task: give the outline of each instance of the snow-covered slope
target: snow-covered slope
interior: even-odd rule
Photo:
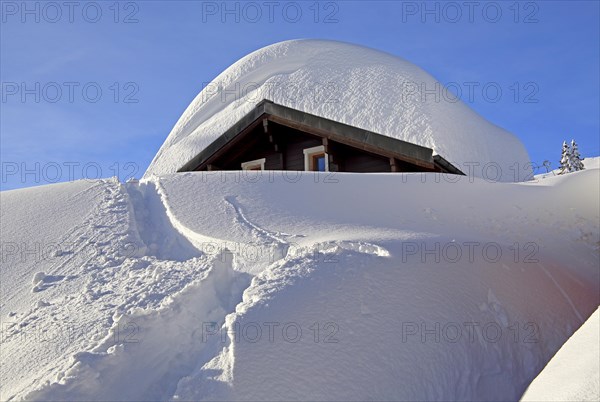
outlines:
[[[281,172],[201,172],[171,175],[135,184],[121,184],[113,180],[74,183],[1,193],[3,262],[2,266],[0,400],[186,400],[207,399],[430,400],[435,399],[516,400],[566,340],[597,309],[599,302],[599,169],[589,170],[527,183],[490,183],[479,179],[431,174],[337,174]],[[52,254],[42,262],[23,261],[18,249],[6,250],[5,243],[33,242],[61,244],[64,251]],[[575,190],[586,196],[573,197]]]
[[[146,172],[145,177],[174,173],[264,99],[326,118],[431,148],[466,172],[477,163],[471,173],[479,178],[486,175],[502,181],[519,181],[530,176],[531,170],[527,153],[521,142],[510,133],[488,122],[444,89],[442,85],[422,69],[398,57],[375,50],[340,42],[317,40],[292,40],[270,45],[246,56],[227,69],[206,86],[188,107],[176,124]],[[496,178],[497,167],[501,174]]]
[[[584,169],[600,169],[600,157],[589,157],[582,160],[583,166],[584,164]],[[561,169],[557,168],[548,172],[536,174],[534,177],[535,180],[540,180],[557,176],[561,174]]]
[[[521,401],[600,401],[600,309],[598,309],[572,337],[565,343],[540,374],[532,383],[523,397]]]

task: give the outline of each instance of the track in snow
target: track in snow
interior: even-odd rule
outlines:
[[[205,256],[174,227],[154,183],[124,186],[115,181],[103,181],[104,197],[98,209],[91,211],[86,221],[68,231],[63,241],[72,241],[79,246],[70,254],[61,256],[51,271],[36,274],[34,291],[50,300],[32,307],[31,311],[19,317],[20,325],[7,329],[2,353],[24,347],[43,356],[48,355],[61,363],[46,362],[34,382],[18,389],[3,390],[3,398],[37,400],[69,399],[76,400],[169,399],[178,381],[201,360],[212,358],[201,338],[202,325],[207,322],[222,322],[225,316],[233,310],[250,281],[250,275],[232,269],[231,262]],[[64,322],[68,319],[77,335],[58,340],[56,355],[47,353],[48,344],[33,343],[23,346],[22,326],[47,328],[55,321]],[[82,260],[83,249],[95,250]],[[71,360],[58,358],[66,354],[74,356]],[[33,354],[25,361],[38,360]]]

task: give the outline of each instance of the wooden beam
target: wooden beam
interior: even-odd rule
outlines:
[[[397,172],[399,171],[397,162],[395,158],[391,157],[389,158],[390,162],[390,166],[391,172]]]
[[[333,152],[332,154],[332,149],[330,140],[326,137],[322,137],[322,142],[324,149],[325,154],[326,152],[327,158],[326,163],[328,164],[327,169],[328,171],[332,171],[332,166],[335,162]]]
[[[221,147],[218,151],[214,153],[202,163],[193,170],[201,170],[208,165],[212,163],[223,155],[243,139],[254,129],[260,124],[261,120],[260,117],[253,122],[242,130],[240,133],[235,136],[228,142]]]
[[[257,135],[251,135],[247,137],[247,141],[241,146],[236,149],[234,148],[230,149],[228,153],[224,154],[219,161],[223,163],[224,165],[228,165],[243,155],[247,151],[252,149],[257,142],[259,142],[260,138],[259,133],[254,133]],[[241,168],[241,166],[235,168]]]
[[[276,152],[280,152],[278,144],[275,142],[274,138],[273,133],[268,124],[268,117],[264,117],[263,123],[264,133],[268,135],[268,137],[269,143],[273,146],[273,150]]]

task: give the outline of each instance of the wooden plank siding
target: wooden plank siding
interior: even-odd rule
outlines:
[[[284,143],[286,162],[285,170],[305,170],[304,155],[304,149],[305,149],[321,145],[322,143],[320,138],[299,134],[294,130],[281,135],[285,137],[286,141]]]
[[[350,172],[390,172],[391,168],[389,158],[356,149],[343,144],[334,143],[330,148],[332,153],[333,159],[339,170],[339,171]]]
[[[252,130],[230,147],[226,153],[212,161],[211,166],[222,170],[240,170],[242,163],[258,159],[265,158],[265,170],[304,170],[304,149],[315,147],[323,144],[323,138],[314,135],[305,133],[297,129],[284,126],[270,121],[268,133],[264,133],[263,126],[259,124]],[[379,155],[329,140],[327,147],[330,158],[330,170],[348,172],[391,172],[392,168],[389,157]],[[401,161],[396,161],[396,166],[399,172],[424,171],[423,167],[417,166]],[[274,144],[269,141],[270,135]],[[274,149],[277,144],[278,152]]]

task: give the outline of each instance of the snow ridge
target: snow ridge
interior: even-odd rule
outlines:
[[[45,236],[76,243],[77,254],[61,252],[36,272],[31,264],[19,264],[17,253],[9,263],[16,268],[1,271],[25,280],[26,289],[7,296],[9,326],[3,317],[2,355],[2,396],[3,400],[227,400],[336,399],[351,400],[518,399],[543,366],[598,304],[598,168],[533,183],[496,184],[464,177],[454,182],[435,181],[438,175],[338,174],[332,183],[319,174],[303,174],[293,183],[275,175],[250,182],[235,180],[235,172],[180,174],[124,185],[110,179],[87,185],[56,186],[56,194],[71,194],[73,204],[90,208],[77,219],[64,218],[72,226],[47,229],[47,222],[30,223]],[[3,228],[29,230],[15,210],[26,200],[49,197],[47,189],[14,193],[2,199]],[[471,261],[465,243],[475,241],[493,245],[491,254],[484,254],[480,243]],[[52,328],[58,324],[73,327],[66,337]],[[58,336],[30,337],[35,327]],[[570,197],[573,189],[586,189],[588,197]],[[248,250],[267,255],[256,259]],[[561,206],[541,201],[551,198]],[[462,246],[462,258],[453,259]],[[263,336],[254,337],[258,326]]]

